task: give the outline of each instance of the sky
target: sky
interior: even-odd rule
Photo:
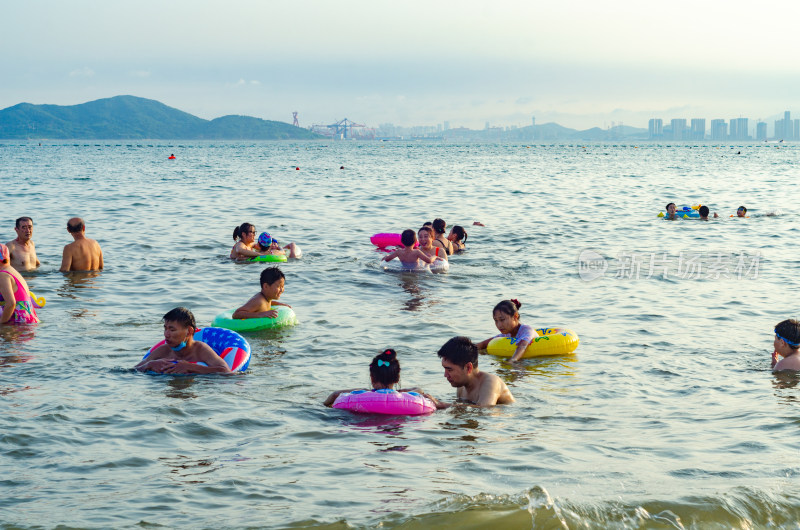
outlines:
[[[645,128],[649,118],[684,118],[774,120],[787,109],[800,119],[799,1],[779,0],[773,2],[685,0],[646,2],[639,0],[562,0],[550,2],[495,0],[404,0],[398,3],[381,0],[139,0],[135,3],[110,0],[9,0],[3,3],[0,31],[0,109],[20,103],[72,105],[119,94],[151,98],[208,120],[231,113],[289,122],[297,110],[301,126],[332,123],[343,118],[374,127],[387,122],[402,126],[448,124],[452,127],[522,126],[552,122],[579,129],[623,124]]]

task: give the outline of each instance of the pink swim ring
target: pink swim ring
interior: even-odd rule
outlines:
[[[376,390],[359,390],[339,395],[333,403],[332,408],[349,410],[353,412],[395,415],[419,415],[430,414],[436,410],[435,404],[430,400],[415,392],[400,392],[390,389],[380,389]]]

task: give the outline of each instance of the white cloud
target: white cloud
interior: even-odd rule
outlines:
[[[96,73],[88,67],[84,67],[72,71],[69,73],[69,77],[93,77]]]

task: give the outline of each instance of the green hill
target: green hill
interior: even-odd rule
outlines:
[[[227,116],[208,121],[153,100],[131,96],[118,96],[71,106],[20,104],[0,110],[0,139],[233,139],[265,140],[284,139],[313,139],[322,137],[309,131],[286,123],[243,116]]]

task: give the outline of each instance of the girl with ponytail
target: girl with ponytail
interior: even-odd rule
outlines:
[[[485,350],[491,340],[498,337],[513,337],[516,341],[516,349],[514,354],[510,359],[511,362],[516,362],[522,357],[527,347],[534,338],[538,336],[536,332],[531,326],[525,325],[520,322],[519,308],[521,307],[521,303],[515,299],[501,301],[493,308],[493,316],[496,327],[501,333],[476,344],[480,350]]]

